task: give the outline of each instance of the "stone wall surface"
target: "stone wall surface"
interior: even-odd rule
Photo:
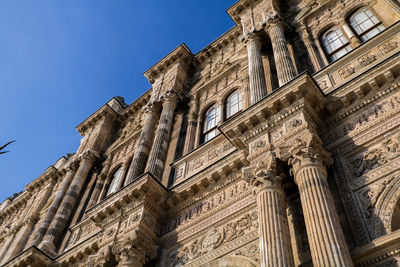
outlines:
[[[195,55],[183,43],[143,74],[153,86],[150,90],[128,106],[121,97],[114,97],[77,127],[83,138],[76,153],[66,155],[25,187],[24,191],[5,200],[0,206],[0,266],[283,266],[400,266],[400,21],[400,2],[396,0],[240,0],[227,10],[236,25]],[[376,24],[362,33],[356,31],[353,20],[359,12],[367,12]],[[342,34],[341,44],[328,51],[326,42],[333,42],[337,33]],[[373,37],[373,30],[382,31]]]

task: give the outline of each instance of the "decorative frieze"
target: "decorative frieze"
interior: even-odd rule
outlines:
[[[257,216],[257,212],[252,212],[240,218],[221,227],[213,227],[207,232],[200,237],[196,239],[189,244],[171,252],[168,255],[168,260],[171,266],[176,266],[180,264],[186,264],[189,262],[193,261],[199,257],[212,252],[227,243],[238,239],[238,238],[258,229]]]

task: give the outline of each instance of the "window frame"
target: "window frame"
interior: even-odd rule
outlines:
[[[122,166],[120,166],[114,171],[112,176],[111,181],[107,190],[106,197],[118,191],[118,185],[123,178],[123,173],[124,171]],[[115,182],[115,187],[112,191],[113,185]],[[115,176],[119,173],[118,179],[116,180],[117,177]]]
[[[202,129],[202,143],[205,143],[211,140],[217,136],[217,131],[218,123],[221,121],[220,106],[216,103],[206,109],[206,111],[203,116]],[[214,116],[215,118],[215,125],[209,129],[205,127],[208,125],[209,120],[207,120],[208,114],[214,109],[215,109],[216,115]],[[212,137],[206,140],[207,135],[211,133],[211,132],[215,131],[215,135]]]
[[[323,50],[328,59],[331,63],[336,61],[344,56],[353,50],[349,39],[342,28],[338,26],[334,26],[324,31],[320,38],[320,41],[323,47]],[[333,31],[342,44],[342,45],[337,48],[334,51],[329,43],[327,43],[327,39],[326,36]],[[337,53],[347,48],[351,49],[341,56],[334,59],[333,58]],[[345,43],[342,42],[341,37],[345,38],[347,42]],[[328,49],[327,45],[329,45],[329,49],[333,50],[330,52],[328,52]],[[337,32],[338,31],[340,31],[341,35],[339,36]]]
[[[242,111],[243,107],[243,98],[242,93],[240,89],[235,89],[227,96],[224,102],[224,119],[226,120],[232,117],[241,111]],[[239,106],[239,107],[237,111],[233,113],[231,113],[228,117],[228,108],[230,108],[234,105],[228,106],[229,101],[235,94],[239,95],[239,100],[234,104]]]
[[[347,20],[348,24],[355,35],[359,38],[361,42],[365,42],[371,39],[386,29],[386,27],[383,23],[381,19],[376,15],[374,11],[367,7],[361,7],[348,16]],[[358,14],[362,12],[367,16],[370,21],[374,23],[374,21],[366,13],[368,10],[372,15],[378,22],[366,30],[360,33],[359,34],[353,25],[352,21],[354,21],[360,30],[362,30],[363,29],[359,26],[362,25],[358,21],[354,20],[354,17]],[[379,31],[377,34],[372,37],[365,40],[362,38],[365,36],[374,29],[378,29]],[[379,30],[380,25],[381,26],[385,27],[384,28],[383,30]],[[361,22],[364,23],[365,21]]]

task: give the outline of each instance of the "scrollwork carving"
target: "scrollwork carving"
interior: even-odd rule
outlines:
[[[384,142],[378,147],[372,149],[368,151],[362,155],[355,158],[350,161],[350,164],[353,170],[353,175],[357,177],[361,176],[365,173],[387,163],[392,159],[400,155],[400,134],[389,139]]]
[[[258,229],[258,216],[256,211],[251,213],[243,216],[237,220],[227,224],[227,225],[218,228],[214,227],[200,238],[198,238],[189,244],[183,247],[173,251],[169,253],[168,260],[171,266],[178,266],[187,263],[220,247],[226,243],[234,240],[242,236],[251,231]]]

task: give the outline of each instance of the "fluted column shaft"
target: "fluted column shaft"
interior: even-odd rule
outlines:
[[[53,201],[48,209],[44,219],[42,220],[38,229],[36,232],[32,242],[32,246],[33,245],[37,246],[42,241],[43,237],[48,229],[48,228],[54,217],[60,205],[60,204],[64,197],[75,174],[77,166],[75,162],[68,166],[64,181],[62,185],[60,190],[57,193]]]
[[[169,142],[170,138],[173,119],[174,114],[178,99],[175,95],[171,95],[164,99],[162,111],[157,129],[156,134],[149,158],[146,168],[146,172],[150,172],[157,178],[161,179],[163,173],[165,161],[167,155]]]
[[[250,101],[250,105],[257,102],[267,95],[265,76],[264,71],[259,42],[255,33],[248,33],[245,40],[247,48],[248,54],[248,65],[249,79]]]
[[[294,78],[296,75],[295,69],[288,50],[286,43],[286,41],[282,27],[283,27],[279,19],[275,19],[274,21],[270,22],[268,29],[268,33],[270,37],[272,45],[275,63],[277,73],[278,77],[279,86],[282,86]]]
[[[283,190],[277,186],[264,186],[257,192],[257,204],[259,216],[260,246],[263,267],[276,266],[280,266],[284,267],[289,266],[294,266],[293,258],[291,250],[289,229],[285,209],[285,196]]]
[[[306,147],[300,156],[295,158],[292,162],[295,181],[299,188],[300,196],[312,258],[314,266],[354,266],[346,243],[344,237],[327,181],[327,172],[318,153],[311,152]]]
[[[127,184],[131,182],[140,175],[144,172],[149,155],[150,150],[153,143],[154,133],[154,129],[157,122],[158,114],[158,110],[154,103],[147,106],[146,111],[146,115],[140,137],[139,138],[138,145],[136,149],[129,168],[127,175]]]
[[[191,103],[189,112],[188,117],[188,121],[186,137],[185,141],[183,154],[185,155],[192,151],[195,147],[196,137],[196,129],[198,120],[197,107],[198,103],[198,99],[196,96],[196,100]]]
[[[316,72],[323,68],[323,64],[321,62],[322,58],[321,60],[319,56],[316,52],[313,43],[310,38],[309,36],[304,36],[303,40],[311,60],[311,62],[313,65],[314,69]]]
[[[39,247],[51,256],[56,256],[56,247],[62,236],[64,230],[71,214],[77,201],[89,172],[96,158],[94,152],[87,150],[80,155],[80,162],[79,167],[58,209],[44,237],[42,242]]]

